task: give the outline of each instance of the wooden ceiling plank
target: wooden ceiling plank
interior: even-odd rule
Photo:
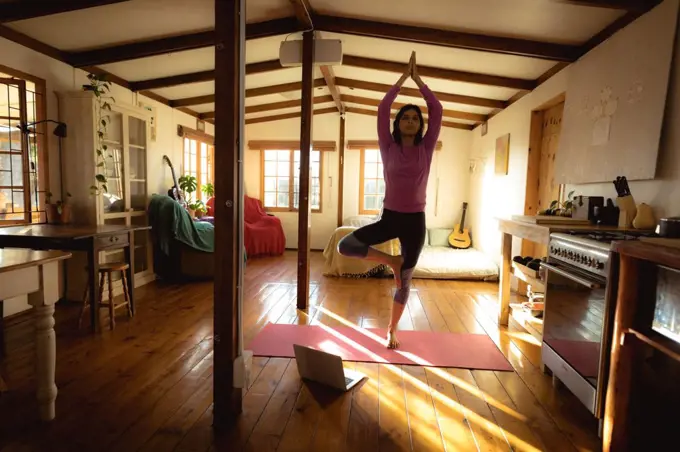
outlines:
[[[443,121],[441,126],[458,129],[472,131],[474,127],[473,125],[449,121]],[[346,110],[347,113],[352,113],[364,115],[368,116],[377,117],[377,112],[378,111],[374,110],[352,107],[347,107]]]
[[[440,92],[435,92],[436,97],[441,101],[482,107],[494,109],[499,108],[505,108],[507,102],[499,100],[474,97]],[[390,85],[351,79],[336,77],[336,84],[343,87],[373,91],[385,94],[391,87]],[[422,98],[422,95],[418,89],[401,87],[399,94],[405,96]]]
[[[131,0],[83,0],[39,1],[41,2],[23,0],[25,1],[0,2],[0,23],[5,23],[47,16],[62,13],[91,8],[119,3],[127,2]]]
[[[487,120],[489,116],[475,113],[443,109],[443,116],[455,119],[460,119],[477,122],[483,122]],[[381,101],[382,100],[350,95],[342,95],[341,97],[344,102],[378,107]],[[400,109],[407,104],[395,102],[391,105],[393,109]],[[427,114],[429,110],[425,107],[420,107],[423,114]]]
[[[447,69],[418,65],[418,71],[421,76],[436,78],[451,81],[493,86],[522,90],[533,90],[536,86],[534,80],[530,80],[498,76]],[[396,62],[349,55],[343,55],[343,65],[396,73],[403,73],[407,64]]]
[[[310,4],[308,0],[289,0],[289,1],[293,7],[297,21],[303,26],[307,29],[313,29],[312,17],[313,11]]]
[[[299,118],[301,114],[300,112],[291,112],[293,113],[288,113],[276,115],[260,117],[256,118],[249,118],[245,120],[245,124],[251,124],[269,122],[286,119]],[[337,113],[336,107],[329,107],[321,109],[314,110],[313,114],[317,115],[333,113]]]
[[[314,24],[318,30],[339,33],[425,44],[513,55],[536,58],[547,60],[574,62],[577,56],[578,47],[569,45],[558,44],[521,39],[460,32],[374,21],[324,15],[315,15]]]
[[[91,50],[68,53],[67,60],[75,67],[106,64],[136,59],[213,46],[215,42],[215,34],[214,30],[180,35],[123,44],[113,45]],[[300,27],[294,18],[284,18],[258,23],[248,24],[246,28],[246,39],[254,39],[291,33],[298,31]]]
[[[551,0],[555,2],[578,6],[584,6],[608,9],[622,10],[634,12],[644,12],[647,8],[650,2],[649,0]]]

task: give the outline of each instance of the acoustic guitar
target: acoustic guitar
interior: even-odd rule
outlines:
[[[455,248],[461,249],[465,249],[470,248],[471,244],[471,239],[469,229],[465,227],[465,219],[466,215],[467,203],[464,201],[463,206],[462,216],[460,224],[456,224],[455,228],[449,236],[448,240],[450,245]]]
[[[168,156],[163,154],[163,160],[170,168],[173,179],[174,186],[170,190],[175,200],[181,204],[184,204],[181,192],[178,185],[175,173],[174,168]]]

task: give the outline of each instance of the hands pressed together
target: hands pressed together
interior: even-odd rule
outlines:
[[[404,73],[397,83],[400,88],[403,84],[409,77],[413,79],[416,84],[421,88],[424,84],[418,73],[416,61],[416,53],[417,52],[413,51],[406,69]]]

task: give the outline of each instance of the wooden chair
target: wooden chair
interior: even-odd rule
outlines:
[[[99,308],[108,307],[110,319],[110,328],[112,331],[115,327],[115,310],[127,306],[129,318],[133,318],[133,312],[130,300],[128,283],[125,270],[129,268],[129,264],[122,262],[101,264],[99,268],[100,279],[99,286]],[[117,271],[121,271],[124,296],[124,302],[117,304],[114,303],[113,286],[112,274]],[[89,300],[89,286],[86,286],[83,297],[83,304],[80,315],[78,328],[81,327],[84,315],[86,310],[91,307]],[[109,301],[105,304],[103,299],[104,285],[105,281],[108,282]]]

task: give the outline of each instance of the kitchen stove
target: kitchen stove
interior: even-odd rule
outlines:
[[[636,240],[643,236],[655,236],[652,232],[635,231],[617,232],[574,231],[550,234],[547,261],[542,263],[545,285],[545,301],[542,357],[544,369],[552,373],[554,382],[566,385],[597,418],[602,418],[609,365],[609,357],[618,280],[618,256],[610,251],[612,242],[622,240]]]

